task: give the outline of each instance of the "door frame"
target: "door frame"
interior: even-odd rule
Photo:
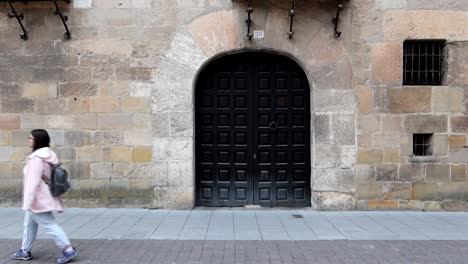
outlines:
[[[192,166],[193,176],[192,181],[193,185],[193,195],[194,207],[204,207],[198,204],[198,177],[196,171],[196,130],[197,128],[195,123],[196,103],[195,105],[197,84],[200,79],[201,74],[205,71],[207,67],[217,60],[227,56],[243,53],[254,52],[276,55],[282,56],[287,58],[294,62],[303,72],[309,88],[309,127],[310,131],[308,132],[310,148],[309,149],[309,182],[308,191],[310,198],[309,206],[305,207],[313,207],[312,195],[313,175],[313,118],[312,120],[313,114],[313,84],[307,70],[305,70],[304,64],[293,55],[286,51],[263,47],[255,48],[248,47],[250,48],[242,48],[223,51],[214,55],[203,62],[199,67],[194,77],[192,84],[192,104],[193,122],[192,126],[193,132],[193,153]],[[220,206],[225,206],[236,207],[231,205],[217,205]]]

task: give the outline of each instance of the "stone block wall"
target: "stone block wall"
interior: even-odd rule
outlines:
[[[465,1],[452,1],[448,3],[437,1],[383,1],[356,1],[356,14],[362,14],[358,11],[362,8],[370,11],[361,16],[354,16],[353,41],[359,41],[361,46],[367,47],[366,52],[354,54],[355,60],[362,61],[364,57],[368,58],[363,65],[354,64],[354,77],[358,100],[357,133],[356,196],[356,208],[365,209],[468,210],[468,176],[467,119],[468,83],[466,79],[468,43],[467,13],[468,7]],[[442,86],[403,86],[403,41],[409,39],[446,39],[448,44],[444,47],[446,55],[444,79]],[[422,157],[413,155],[413,133],[432,133],[432,156]],[[368,35],[369,31],[375,33],[372,37]],[[368,21],[373,21],[371,30]]]
[[[246,0],[75,0],[70,4],[61,3],[69,18],[72,40],[62,40],[64,30],[59,18],[53,15],[51,2],[14,3],[25,15],[24,23],[31,37],[28,41],[19,40],[20,29],[15,20],[6,18],[7,5],[0,2],[0,180],[0,205],[17,205],[21,195],[21,171],[26,155],[25,142],[30,129],[45,128],[51,132],[54,147],[73,176],[73,190],[67,196],[67,205],[94,206],[193,208],[195,195],[193,91],[199,71],[215,57],[244,50],[265,50],[291,57],[306,71],[311,87],[312,206],[317,209],[467,209],[468,183],[468,136],[468,76],[467,72],[468,6],[465,0],[440,1],[400,0],[348,0],[340,17],[341,39],[334,38],[331,19],[336,14],[336,0],[298,0],[292,40],[287,37],[289,0],[254,1],[253,29],[265,30],[265,39],[246,39]],[[447,66],[443,86],[402,86],[403,40],[429,38],[446,39]],[[433,133],[433,156],[429,158],[412,157],[412,133]]]

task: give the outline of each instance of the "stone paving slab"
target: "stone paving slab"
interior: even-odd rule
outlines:
[[[57,214],[57,220],[72,239],[135,239],[180,240],[262,240],[288,241],[295,240],[301,241],[314,240],[468,240],[468,212],[392,212],[388,211],[364,212],[327,212],[308,210],[160,210],[134,209],[94,209],[72,208],[61,214]],[[0,239],[21,239],[22,231],[23,211],[18,208],[0,208]],[[48,238],[39,228],[38,238]]]
[[[114,264],[125,263],[192,264],[208,263],[213,264],[275,263],[302,264],[328,264],[332,263],[349,264],[404,264],[408,263],[445,264],[453,263],[458,264],[467,263],[468,257],[468,241],[362,241],[356,240],[312,241],[244,241],[222,240],[211,241],[177,240],[73,240],[74,244],[80,254],[73,263],[105,264],[110,263]],[[33,253],[34,259],[27,263],[54,263],[60,252],[50,240],[37,240],[34,246]],[[15,251],[20,244],[20,240],[0,240],[0,264],[25,263],[10,259],[10,254]]]

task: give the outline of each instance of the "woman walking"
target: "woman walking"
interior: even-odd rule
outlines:
[[[77,249],[73,248],[67,236],[63,230],[56,222],[53,211],[62,212],[64,208],[61,197],[53,197],[50,191],[48,184],[51,178],[51,164],[58,164],[59,162],[56,153],[49,148],[50,138],[46,130],[40,129],[32,130],[28,138],[28,147],[32,148],[32,153],[28,156],[26,165],[23,169],[24,178],[23,181],[23,204],[22,209],[25,210],[22,245],[20,249],[11,256],[16,260],[32,260],[32,254],[31,254],[33,243],[36,238],[38,226],[42,226],[47,234],[52,236],[56,244],[62,251],[63,256],[56,260],[58,264],[66,263],[78,255]]]

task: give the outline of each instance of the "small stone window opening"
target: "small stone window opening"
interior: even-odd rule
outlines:
[[[416,156],[431,156],[432,154],[432,135],[434,134],[413,134],[413,155]]]
[[[403,47],[404,51],[403,58],[403,85],[442,85],[443,68],[444,62],[443,49],[446,43],[446,40],[405,40]]]

